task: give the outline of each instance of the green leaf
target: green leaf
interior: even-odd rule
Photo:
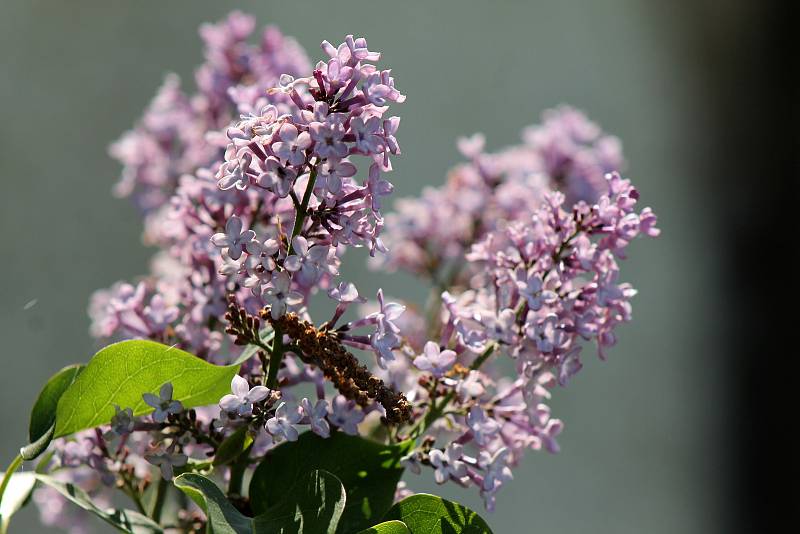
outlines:
[[[72,365],[61,370],[50,378],[41,391],[34,405],[30,415],[29,432],[29,444],[21,449],[21,456],[26,460],[31,460],[37,457],[47,448],[54,434],[57,406],[61,397],[74,381],[83,369],[84,365]]]
[[[345,506],[345,493],[341,482],[334,476],[324,471],[315,471],[284,494],[284,498],[274,506],[254,518],[247,517],[237,510],[227,499],[222,491],[210,479],[198,474],[188,473],[181,475],[174,480],[174,484],[183,491],[203,509],[208,519],[209,534],[259,534],[288,533],[307,534],[334,533]]]
[[[345,488],[337,477],[324,470],[317,470],[297,483],[280,502],[255,518],[255,534],[278,533],[334,534],[344,511],[346,503]]]
[[[360,532],[357,534],[410,534],[410,530],[408,528],[402,521],[392,520],[374,526]]]
[[[443,499],[437,496],[426,494],[417,494],[406,498],[395,505],[386,515],[384,519],[395,519],[404,522],[412,534],[491,534],[491,530],[486,522],[475,512],[457,503]]]
[[[314,470],[319,469],[333,473],[343,484],[347,493],[347,505],[341,520],[339,532],[347,533],[356,532],[375,524],[392,505],[396,486],[403,472],[400,460],[410,449],[412,442],[406,442],[396,445],[384,445],[367,439],[334,431],[329,439],[322,438],[310,432],[302,434],[296,442],[286,442],[273,449],[255,470],[249,489],[251,504],[254,513],[261,513],[280,500],[283,487],[274,481],[297,480]]]
[[[251,446],[254,440],[247,426],[243,426],[229,436],[222,442],[217,450],[213,463],[214,467],[228,464],[235,460],[246,450]]]
[[[132,340],[109,345],[97,353],[59,400],[56,413],[55,438],[86,429],[109,423],[115,412],[114,405],[132,408],[135,417],[153,411],[142,399],[142,393],[157,393],[164,383],[171,382],[173,386],[173,399],[181,401],[185,408],[214,404],[224,395],[230,392],[230,381],[239,369],[238,365],[216,366],[177,348],[145,340]]]
[[[21,472],[12,474],[1,500],[0,501],[0,534],[6,534],[11,516],[22,508],[27,502],[36,482],[36,479],[33,473]],[[4,477],[4,472],[0,472],[0,479]]]
[[[80,488],[72,484],[59,481],[47,475],[32,474],[36,479],[57,491],[68,500],[103,520],[122,532],[133,534],[160,534],[164,531],[158,524],[145,516],[131,510],[117,509],[103,509],[94,504],[89,496]]]

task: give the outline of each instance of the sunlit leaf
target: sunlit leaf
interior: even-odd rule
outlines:
[[[491,534],[491,530],[486,522],[475,512],[457,503],[430,494],[417,494],[406,498],[395,505],[386,515],[384,519],[400,520],[406,525],[412,534]]]
[[[132,408],[134,416],[142,415],[153,411],[142,399],[142,393],[157,393],[164,383],[171,382],[173,386],[173,398],[182,402],[185,408],[214,404],[224,395],[230,392],[230,381],[239,369],[238,365],[216,366],[177,348],[145,340],[131,340],[110,345],[98,352],[58,401],[55,426],[55,438],[86,429],[109,423],[115,413],[114,404],[124,408]]]
[[[360,534],[410,534],[410,530],[408,528],[402,521],[392,520],[374,526],[357,533]]]

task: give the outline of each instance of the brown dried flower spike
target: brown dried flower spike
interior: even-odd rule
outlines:
[[[364,407],[374,400],[381,404],[385,409],[387,422],[396,424],[406,422],[411,418],[411,405],[403,394],[395,391],[389,387],[379,378],[371,374],[367,368],[351,353],[345,349],[334,332],[319,330],[312,324],[301,319],[295,313],[288,313],[276,320],[272,319],[268,307],[261,311],[261,317],[270,323],[275,328],[289,336],[300,350],[295,353],[306,363],[318,367],[342,395]]]

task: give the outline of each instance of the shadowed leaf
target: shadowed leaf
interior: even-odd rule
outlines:
[[[403,472],[400,460],[408,451],[411,444],[385,445],[367,439],[334,431],[330,438],[322,438],[311,432],[306,432],[295,442],[286,442],[273,449],[256,469],[250,484],[251,505],[255,513],[261,513],[280,500],[282,487],[275,480],[297,480],[316,469],[322,469],[335,475],[343,484],[347,493],[347,504],[338,531],[347,534],[361,530],[375,524],[392,505],[396,486]]]
[[[437,496],[426,494],[417,494],[406,498],[395,505],[386,515],[384,519],[395,519],[404,522],[412,534],[491,534],[491,530],[486,522],[475,512],[457,503],[443,499]]]

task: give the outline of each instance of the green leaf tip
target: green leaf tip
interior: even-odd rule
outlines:
[[[83,369],[83,365],[77,364],[63,368],[48,380],[38,396],[31,411],[29,426],[29,444],[20,449],[21,456],[27,461],[34,459],[46,450],[54,435],[58,401],[74,382]]]
[[[406,498],[394,505],[384,518],[386,520],[400,520],[407,526],[411,534],[493,534],[486,521],[475,512],[460,504],[434,495],[426,494],[416,494]]]

